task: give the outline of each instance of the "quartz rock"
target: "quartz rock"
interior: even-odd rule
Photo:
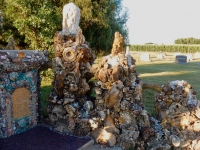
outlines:
[[[63,8],[63,16],[62,29],[65,34],[75,34],[76,36],[79,27],[80,15],[80,10],[75,4],[71,2],[71,3],[66,4]]]

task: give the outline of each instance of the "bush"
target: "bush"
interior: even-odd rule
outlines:
[[[54,76],[54,74],[51,68],[48,68],[48,69],[40,72],[40,75],[43,80],[53,80]]]

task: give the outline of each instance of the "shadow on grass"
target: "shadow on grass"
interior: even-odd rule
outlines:
[[[155,106],[156,102],[155,98],[155,94],[157,91],[150,89],[143,89],[142,103],[144,104],[145,108],[147,111],[149,113],[153,116],[155,116]]]

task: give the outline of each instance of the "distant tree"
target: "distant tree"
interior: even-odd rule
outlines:
[[[149,42],[144,44],[147,45],[153,44],[155,43]]]
[[[200,44],[200,39],[196,39],[196,38],[191,37],[189,38],[179,38],[175,40],[175,44],[187,44],[191,45],[192,44]]]

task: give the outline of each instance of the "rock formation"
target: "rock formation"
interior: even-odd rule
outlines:
[[[79,136],[89,135],[94,138],[96,143],[106,146],[112,146],[117,145],[122,147],[122,149],[128,149],[132,147],[139,150],[157,150],[159,149],[168,150],[172,148],[177,149],[199,149],[200,115],[199,102],[196,100],[195,93],[191,85],[184,81],[173,81],[163,86],[152,86],[147,84],[143,84],[142,80],[138,76],[135,64],[136,60],[130,55],[129,50],[124,51],[124,41],[122,35],[118,32],[116,32],[110,55],[103,57],[99,63],[93,76],[90,70],[95,58],[94,52],[89,47],[86,43],[81,30],[78,26],[80,16],[79,9],[75,4],[71,3],[68,5],[64,6],[63,15],[63,30],[56,33],[54,39],[54,45],[55,57],[53,62],[55,78],[53,82],[54,87],[48,98],[49,104],[47,108],[48,118],[49,123],[58,131],[62,133],[67,133]],[[156,95],[157,104],[156,104],[158,120],[148,114],[142,101],[142,88],[150,88],[161,92]],[[95,100],[88,96],[88,92],[94,90],[95,92]],[[89,81],[94,76],[95,80],[94,87],[89,86]]]
[[[121,34],[116,31],[111,54],[102,58],[102,59],[98,65],[97,70],[95,74],[95,78],[97,81],[95,88],[96,94],[95,107],[96,105],[95,111],[98,112],[98,117],[100,117],[98,124],[103,126],[98,126],[97,129],[92,132],[92,135],[96,142],[100,144],[108,144],[109,146],[118,145],[125,149],[132,147],[136,147],[142,149],[146,147],[150,148],[153,144],[148,145],[144,143],[148,141],[153,137],[158,139],[157,134],[155,130],[152,126],[153,118],[151,119],[146,111],[142,102],[142,87],[143,83],[138,77],[135,66],[135,60],[131,57],[128,48],[125,54],[123,47],[124,42]],[[168,145],[162,144],[157,146],[157,148],[164,147],[168,147]],[[107,134],[111,137],[106,140]]]
[[[160,121],[165,133],[166,133],[166,138],[168,139],[168,143],[173,146],[174,150],[183,150],[187,149],[192,150],[196,150],[200,149],[200,137],[199,139],[200,131],[200,103],[196,98],[196,93],[192,86],[188,83],[184,81],[177,80],[169,82],[163,86],[162,87],[162,92],[156,94],[156,104],[157,116]]]
[[[56,33],[54,39],[54,47],[55,57],[53,60],[53,69],[55,76],[53,83],[54,87],[50,94],[48,98],[49,104],[47,109],[48,117],[49,122],[54,126],[55,130],[64,133],[69,133],[81,136],[87,135],[92,127],[88,126],[89,122],[90,112],[93,107],[93,103],[87,98],[87,92],[91,89],[88,83],[92,75],[90,71],[91,66],[95,58],[94,51],[85,43],[85,39],[82,33],[82,31],[78,25],[80,17],[80,10],[74,3],[70,3],[64,6],[63,13],[63,30]]]

